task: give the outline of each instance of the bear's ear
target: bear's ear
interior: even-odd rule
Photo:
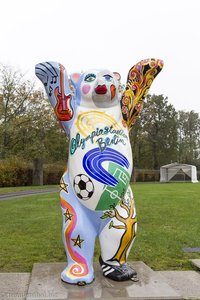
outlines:
[[[114,76],[117,81],[120,81],[121,79],[121,75],[117,72],[113,72]]]
[[[71,73],[70,79],[71,77],[71,81],[74,82],[72,83],[76,85],[78,82],[81,76],[81,74],[79,73],[73,73],[72,75]]]
[[[78,88],[82,79],[82,75],[84,74],[81,73],[74,73],[70,75],[70,80],[72,84],[72,86],[76,89]]]

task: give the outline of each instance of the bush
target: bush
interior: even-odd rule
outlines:
[[[33,165],[22,160],[17,157],[13,157],[5,160],[0,160],[0,187],[13,186],[21,186],[32,185],[33,177]],[[54,184],[58,184],[66,168],[66,164],[63,161],[49,164],[44,164],[43,169],[43,184],[46,185]],[[135,169],[135,176],[132,177],[132,182],[134,177],[137,182],[141,182],[148,181],[155,182],[160,180],[160,174],[159,170]],[[197,177],[200,182],[200,171],[197,171]]]
[[[53,184],[57,184],[59,183],[62,176],[66,168],[66,165],[61,162],[57,162],[59,163],[49,164],[45,164],[43,170],[44,170],[43,175],[43,183],[44,185]]]
[[[160,177],[160,171],[158,170],[139,169],[135,169],[135,176],[136,182],[148,182],[148,181],[152,182],[159,181]]]
[[[21,160],[17,157],[11,157],[13,158],[2,160],[0,162],[0,186],[3,187],[10,186],[31,185],[32,183],[32,170],[31,165]]]
[[[13,157],[8,159],[2,160],[0,160],[0,187],[17,186],[23,186],[32,185],[33,177],[33,166],[32,164],[22,160],[17,157]],[[43,167],[43,183],[44,185],[53,184],[58,184],[64,172],[66,167],[65,163],[61,162],[58,163],[46,164]]]

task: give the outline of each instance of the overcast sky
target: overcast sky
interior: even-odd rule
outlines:
[[[161,94],[168,97],[168,102],[174,105],[176,109],[193,110],[200,113],[200,86],[199,82],[200,62],[200,0],[140,0],[104,0],[98,1],[90,0],[0,0],[1,15],[0,20],[0,36],[1,40],[0,53],[0,63],[7,64],[26,72],[29,78],[37,81],[37,85],[41,86],[39,82],[34,75],[34,65],[39,62],[50,60],[62,62],[69,73],[85,70],[91,68],[107,68],[113,71],[118,71],[122,76],[123,83],[125,83],[128,71],[134,64],[142,59],[151,57],[163,59],[166,65],[153,84],[150,93]]]

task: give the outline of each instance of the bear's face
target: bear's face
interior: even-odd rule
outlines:
[[[82,78],[81,87],[80,85],[81,99],[81,104],[89,107],[93,107],[95,106],[104,108],[105,107],[111,107],[115,104],[118,103],[119,93],[118,91],[119,87],[119,82],[116,78],[116,74],[113,73],[107,70],[90,70],[86,72],[85,72]]]

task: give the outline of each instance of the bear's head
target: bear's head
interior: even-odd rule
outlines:
[[[89,70],[81,74],[71,74],[71,80],[76,92],[76,100],[78,105],[85,106],[92,108],[96,107],[103,108],[111,107],[115,105],[115,104],[119,102],[120,94],[120,74],[116,72],[111,72],[108,70]]]

